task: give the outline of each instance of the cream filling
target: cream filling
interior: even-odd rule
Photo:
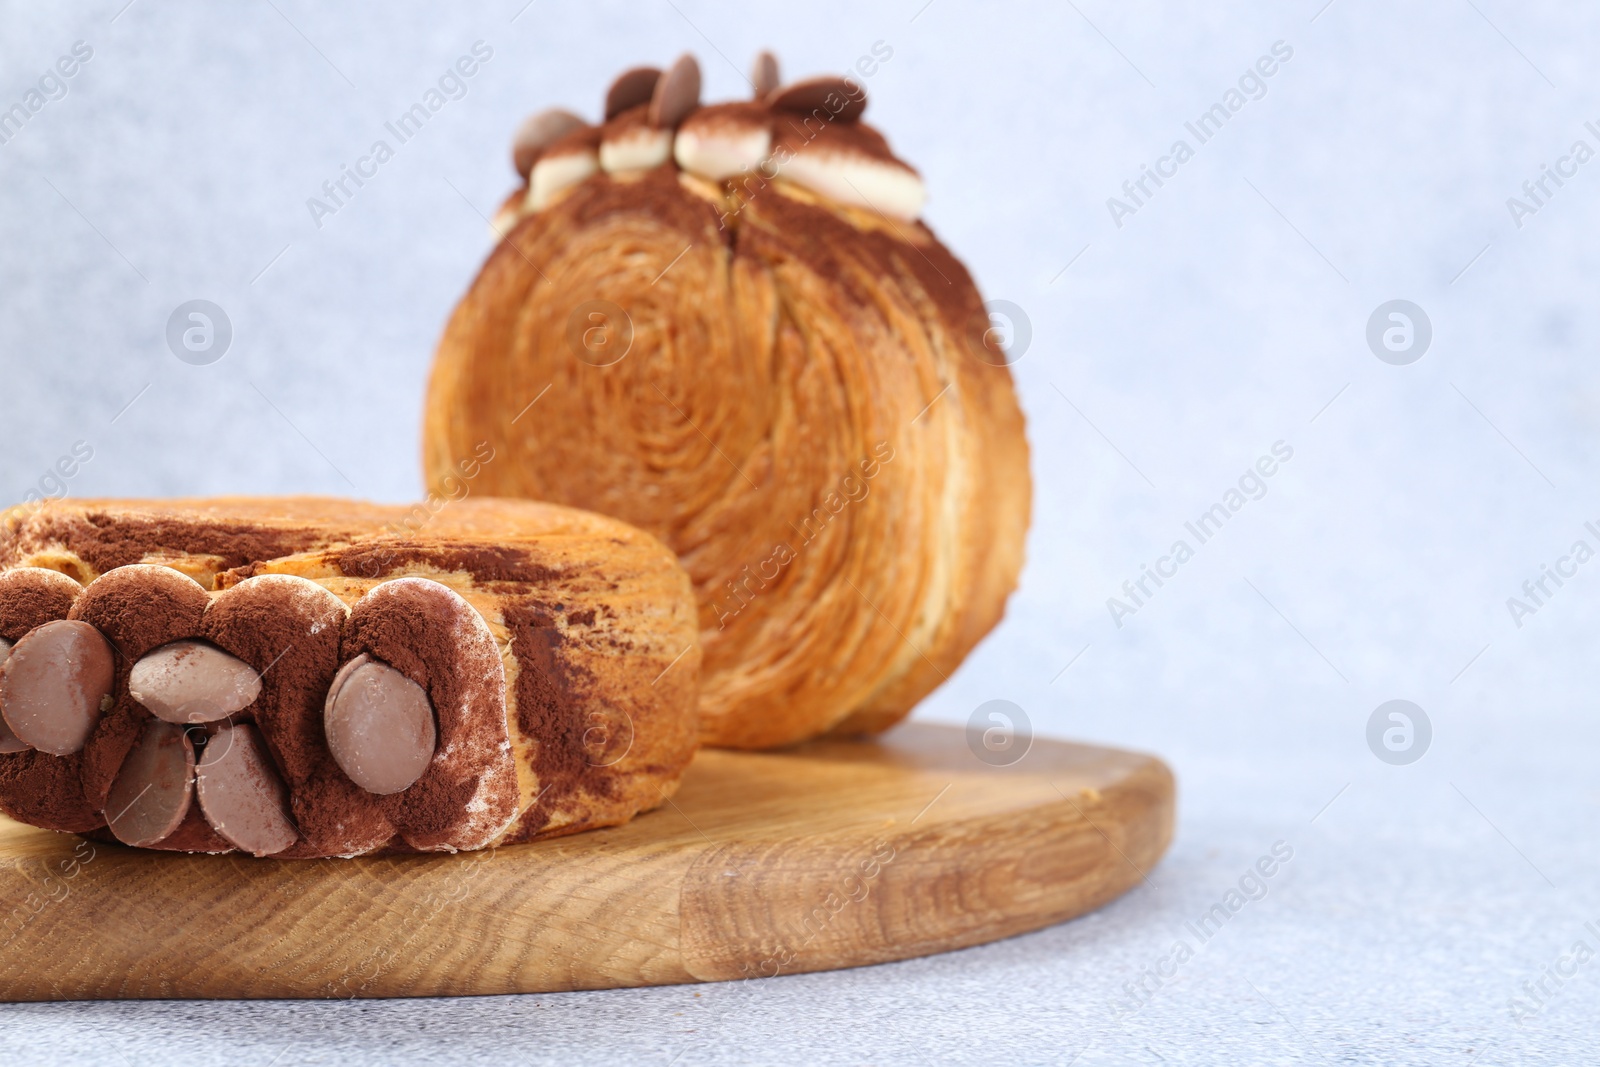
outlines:
[[[596,153],[586,150],[577,152],[564,152],[558,155],[542,157],[535,164],[531,172],[527,207],[537,211],[549,206],[561,193],[595,173],[599,166]]]
[[[868,208],[901,220],[912,221],[918,217],[926,199],[925,188],[920,178],[909,169],[858,153],[815,148],[799,153],[781,164],[778,171],[783,177],[821,195],[842,203]]]
[[[765,126],[724,123],[707,123],[702,125],[687,125],[679,130],[674,144],[673,153],[678,164],[686,170],[712,181],[721,181],[754,168],[766,159],[771,149],[771,133]]]
[[[672,155],[673,136],[671,130],[660,130],[648,127],[634,127],[615,137],[602,140],[599,151],[599,164],[608,173],[653,168],[668,161]]]

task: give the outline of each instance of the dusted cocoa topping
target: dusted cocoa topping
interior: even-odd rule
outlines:
[[[964,265],[919,223],[908,224],[912,242],[895,233],[859,229],[830,209],[782,195],[757,195],[740,215],[744,224],[724,230],[724,238],[738,255],[778,264],[796,259],[818,275],[844,288],[855,306],[872,309],[877,303],[864,280],[878,274],[912,275],[935,303],[942,318],[955,333],[981,338],[982,330],[974,334],[975,312],[987,324],[983,304]],[[653,173],[627,185],[600,183],[577,190],[562,208],[573,213],[575,225],[591,225],[618,213],[641,214],[689,234],[718,230],[717,207],[687,192],[666,173]],[[358,546],[339,554],[354,561],[384,556],[381,547]],[[844,252],[860,258],[865,267],[864,275],[840,258]],[[516,259],[517,252],[506,247],[495,252]],[[354,563],[345,573],[362,573]]]
[[[84,591],[76,581],[56,571],[33,567],[22,567],[0,573],[0,638],[14,644],[30,630],[47,622],[66,618],[76,597]]]
[[[707,232],[715,235],[718,230],[718,213],[716,207],[702,198],[686,192],[677,176],[663,169],[644,174],[639,180],[625,184],[613,182],[595,183],[577,189],[563,205],[563,212],[570,211],[580,224],[598,223],[621,212],[640,214],[661,221],[664,225],[691,233]],[[732,243],[736,238],[736,231],[729,229],[717,239]],[[494,253],[515,256],[515,250],[501,248]]]
[[[170,836],[179,826],[189,811],[195,766],[194,752],[183,728],[159,721],[148,722],[140,739],[128,754],[107,797],[107,823],[112,834],[123,843],[136,846],[150,846]]]
[[[100,574],[159,555],[216,556],[222,568],[238,567],[255,560],[270,559],[346,538],[331,536],[326,529],[298,528],[273,529],[239,523],[207,523],[168,518],[118,519],[106,513],[57,516],[43,511],[30,522],[25,535],[13,540],[0,551],[0,567],[8,564],[25,553],[61,544],[71,544],[73,553]]]
[[[193,579],[169,567],[138,564],[114,569],[100,576],[84,589],[69,613],[71,619],[92,625],[106,637],[118,651],[116,687],[113,706],[105,712],[80,756],[84,795],[96,808],[103,808],[115,776],[149,718],[149,712],[126,694],[127,678],[133,664],[153,648],[196,634],[210,597]]]
[[[558,581],[562,576],[560,571],[531,560],[526,551],[510,546],[489,546],[466,548],[420,548],[379,543],[371,545],[359,545],[336,552],[334,558],[342,573],[348,577],[383,578],[416,564],[449,572],[464,572],[478,582],[510,582],[540,585]]]
[[[611,786],[609,777],[592,765],[584,749],[584,734],[589,725],[569,711],[580,702],[575,690],[588,680],[570,670],[561,652],[562,638],[547,605],[531,601],[507,607],[504,621],[523,665],[516,683],[517,719],[524,735],[541,737],[535,767],[544,793],[512,840],[527,840],[543,827],[559,801],[581,788],[603,795]]]
[[[796,114],[777,121],[777,145],[773,153],[773,163],[780,177],[839,204],[868,209],[887,218],[913,219],[920,213],[926,194],[920,178],[912,168],[895,158],[880,134],[860,124],[835,121]]]
[[[322,720],[324,698],[341,662],[339,646],[348,608],[328,590],[302,578],[271,574],[247,579],[219,595],[205,619],[201,636],[253,666],[262,678],[262,693],[250,711],[289,785],[294,819],[312,854],[352,855],[382,847],[396,831],[373,797],[348,779],[326,749]]]
[[[125,664],[131,665],[156,647],[193,635],[211,599],[203,588],[191,578],[169,567],[138,564],[116,568],[102,575],[88,586],[72,607],[69,617],[93,625],[113,643]]]
[[[0,810],[15,820],[48,829],[70,832],[82,832],[104,826],[99,805],[93,805],[85,798],[80,768],[82,753],[61,757],[30,749],[26,751],[0,755]]]
[[[232,844],[257,856],[271,855],[288,849],[299,837],[288,813],[286,790],[255,728],[248,724],[223,724],[210,738],[196,767],[196,794],[202,811],[213,828]]]
[[[36,627],[15,644],[0,676],[0,711],[13,737],[42,752],[64,757],[81,750],[99,719],[114,682],[113,650],[99,632],[87,623],[59,620]]]
[[[812,117],[799,115],[778,115],[774,122],[774,153],[789,158],[811,149],[828,149],[838,153],[859,155],[911,170],[908,166],[895,157],[886,140],[877,130],[861,124],[820,121]]]
[[[857,231],[831,211],[782,196],[765,198],[750,206],[754,224],[741,230],[741,243],[748,241],[763,256],[798,259],[819,276],[829,278],[845,288],[861,307],[872,307],[872,295],[858,283],[859,273],[847,267],[840,254],[846,250],[863,261],[869,274],[911,275],[932,301],[948,329],[959,337],[971,333],[975,323],[974,313],[983,314],[983,303],[964,265],[941,244],[933,241],[912,248],[895,236],[874,231]]]

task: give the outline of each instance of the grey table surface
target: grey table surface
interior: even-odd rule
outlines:
[[[1160,752],[1181,781],[1177,841],[1146,882],[1099,912],[1046,931],[931,959],[747,984],[441,1001],[0,1005],[0,1063],[1218,1063],[1567,1064],[1596,1060],[1596,756],[1597,528],[1600,169],[1600,14],[1586,7],[1479,0],[1400,7],[1357,0],[1206,4],[820,0],[808,5],[690,1],[320,5],[290,0],[224,6],[100,0],[77,5],[0,4],[0,105],[27,111],[0,147],[0,504],[41,492],[89,496],[314,491],[402,501],[419,493],[417,414],[433,341],[489,245],[484,220],[511,185],[506,140],[523,114],[556,103],[592,114],[615,71],[697,51],[711,99],[741,96],[748,57],[773,45],[793,74],[852,69],[873,54],[868,115],[923,172],[932,194],[926,217],[1008,314],[1037,485],[1028,564],[1005,621],[917,715],[957,723],[996,697],[1024,707],[1036,732]],[[357,194],[321,218],[307,205],[479,41],[493,54]],[[173,310],[195,298],[221,305],[233,329],[224,357],[201,367],[176,360],[164,334]],[[1234,488],[1241,505],[1170,579],[1131,602],[1124,590]],[[1431,726],[1395,764],[1367,733],[1379,706],[1410,700]],[[1373,315],[1393,299],[1412,301],[1430,326],[1399,353],[1368,342]],[[1227,924],[1202,942],[1190,926],[1245,880]],[[1244,476],[1280,442],[1293,455],[1259,483]],[[1293,856],[1259,884],[1247,872],[1276,845]],[[1217,103],[1227,120],[1202,139],[1189,127]],[[52,76],[77,41],[93,55]]]

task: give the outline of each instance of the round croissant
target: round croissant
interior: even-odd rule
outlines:
[[[980,296],[960,262],[921,223],[829,197],[816,172],[865,189],[876,165],[916,173],[890,156],[881,137],[858,122],[758,103],[699,109],[677,127],[675,159],[633,171],[600,168],[529,209],[525,193],[508,203],[507,233],[455,311],[440,343],[429,391],[424,438],[426,476],[436,486],[485,439],[504,459],[486,467],[473,491],[548,499],[620,517],[658,536],[677,552],[697,590],[703,655],[701,723],[705,743],[738,747],[781,746],[826,732],[874,732],[892,725],[944,680],[998,620],[1020,569],[1031,500],[1027,448],[1012,381]],[[722,122],[770,133],[770,159],[718,181],[681,168],[753,139],[714,141]],[[644,138],[649,116],[624,110],[600,129],[577,130],[542,151],[559,156]],[[858,161],[865,170],[831,167],[829,152]],[[805,82],[789,99],[823,99]]]

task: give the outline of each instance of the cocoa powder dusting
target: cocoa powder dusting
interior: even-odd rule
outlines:
[[[216,521],[197,522],[165,517],[149,517],[109,512],[65,513],[40,512],[7,536],[0,537],[0,566],[13,561],[30,550],[63,544],[101,573],[157,555],[193,555],[221,557],[223,567],[237,567],[253,561],[271,559],[327,544],[338,536],[324,527],[273,528],[243,523]]]
[[[313,854],[340,855],[376,848],[392,838],[393,828],[374,797],[350,782],[328,752],[322,725],[325,696],[339,665],[343,610],[330,594],[319,598],[311,583],[269,576],[243,583],[217,596],[198,634],[255,668],[262,675],[262,691],[256,702],[232,719],[255,722],[291,793],[291,813]]]
[[[893,154],[881,132],[863,123],[825,121],[813,115],[779,110],[774,117],[773,151],[775,155],[796,155],[810,148],[829,147],[836,151],[854,152],[888,162],[905,165]]]
[[[141,567],[112,571],[93,582],[75,602],[69,617],[93,625],[108,639],[117,652],[113,707],[103,715],[82,751],[82,789],[87,802],[97,810],[103,809],[112,783],[151,714],[128,695],[128,677],[134,663],[151,650],[169,642],[196,636],[210,597],[189,578],[169,570]]]
[[[506,605],[502,612],[520,667],[515,690],[518,725],[524,736],[536,739],[535,769],[543,793],[534,808],[525,814],[507,844],[531,839],[548,823],[557,803],[578,790],[609,798],[615,787],[606,769],[593,765],[584,748],[585,723],[581,714],[582,703],[579,691],[591,680],[583,670],[574,668],[561,653],[563,639],[548,605],[532,597],[521,597]]]
[[[80,771],[82,752],[60,757],[33,750],[0,754],[0,809],[14,819],[43,828],[71,832],[91,830],[104,825],[104,820],[84,796]]]
[[[750,207],[756,223],[740,229],[739,248],[768,263],[793,257],[817,274],[842,286],[856,304],[868,308],[878,305],[875,295],[865,290],[842,256],[847,254],[863,262],[866,277],[883,279],[911,277],[933,305],[947,329],[956,337],[966,338],[983,312],[982,299],[963,264],[920,223],[906,224],[930,239],[915,247],[896,236],[875,230],[859,230],[830,210],[777,194],[758,198]]]
[[[95,626],[106,636],[126,663],[118,662],[119,672],[158,646],[196,635],[211,598],[197,583],[173,570],[142,568],[112,571],[93,582],[77,600],[69,617]]]
[[[382,578],[413,565],[420,565],[450,572],[465,572],[478,583],[507,582],[546,584],[558,579],[561,572],[529,560],[527,551],[511,546],[474,546],[467,549],[379,542],[354,545],[333,553],[334,562],[345,576],[370,579]]]
[[[0,638],[15,643],[30,630],[47,622],[66,619],[81,588],[33,570],[23,569],[0,574]]]

